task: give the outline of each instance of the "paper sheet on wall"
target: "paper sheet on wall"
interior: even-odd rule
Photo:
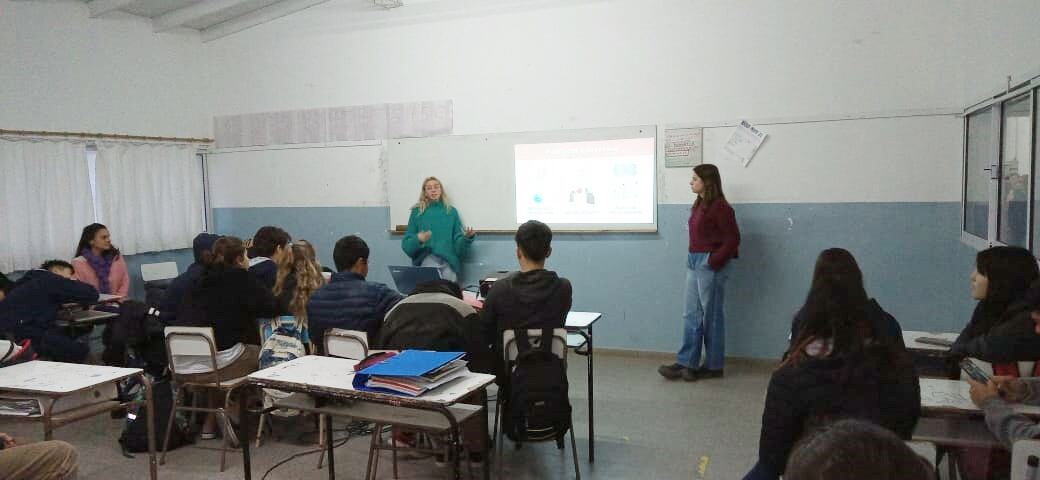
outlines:
[[[741,161],[746,168],[767,135],[745,120],[738,125],[729,139],[723,147],[725,152]]]
[[[699,128],[678,128],[665,130],[665,168],[682,167],[690,167],[702,163],[703,153],[703,130]]]

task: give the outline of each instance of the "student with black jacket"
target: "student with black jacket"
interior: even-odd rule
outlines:
[[[521,270],[495,282],[488,294],[481,316],[485,341],[491,344],[499,378],[499,384],[503,383],[507,375],[502,370],[502,333],[508,329],[563,328],[572,303],[572,283],[553,272],[545,269],[545,263],[551,252],[552,230],[542,222],[531,220],[520,226],[515,236],[517,258]]]
[[[184,297],[204,271],[204,255],[211,251],[213,245],[221,236],[205,232],[197,235],[193,241],[193,248],[194,262],[182,273],[174,279],[164,293],[159,305],[160,312],[159,317],[164,324],[171,325],[176,322],[177,310]]]
[[[89,347],[68,337],[55,324],[58,311],[65,303],[95,303],[99,297],[98,291],[91,285],[71,279],[74,273],[72,265],[59,259],[45,262],[40,268],[27,272],[16,282],[10,295],[0,303],[0,333],[11,333],[17,340],[30,339],[36,352],[47,359],[63,362],[82,363],[89,353]]]
[[[830,275],[813,284],[805,303],[798,336],[794,338],[782,364],[773,374],[769,384],[762,420],[758,461],[744,480],[775,480],[784,474],[788,457],[797,440],[813,429],[844,418],[862,419],[882,426],[904,439],[910,439],[920,413],[920,391],[918,377],[909,353],[866,315],[869,300],[862,288],[842,280],[849,278],[851,266],[843,255],[821,256],[822,261],[833,264],[824,267],[834,272],[844,269],[847,275]]]
[[[812,285],[836,281],[846,282],[848,288],[858,291],[862,290],[866,297],[862,273],[854,257],[849,251],[839,248],[831,248],[821,252],[818,257],[814,269]],[[875,299],[870,298],[863,306],[865,315],[873,329],[899,345],[905,347],[901,327],[895,317],[885,311]],[[792,324],[790,341],[798,337],[800,326],[804,321],[806,314],[804,306],[795,316]]]
[[[278,304],[271,291],[249,272],[245,246],[241,239],[229,236],[220,238],[204,256],[205,269],[184,297],[178,309],[176,324],[186,326],[213,327],[217,351],[217,368],[222,380],[241,377],[258,370],[259,344],[258,317],[270,317],[278,314]],[[211,382],[215,380],[210,361],[201,358],[174,356],[173,361],[179,374],[185,374],[187,380],[198,382]],[[203,438],[215,438],[217,419],[210,413],[202,429]],[[222,400],[219,394],[210,394],[209,405],[219,404]]]
[[[979,301],[970,320],[951,347],[950,354],[953,358],[973,357],[995,363],[994,370],[997,375],[1018,375],[1016,360],[1031,360],[1025,356],[1031,355],[1029,346],[1036,336],[1030,316],[1032,305],[1040,295],[1040,284],[1037,263],[1031,252],[1020,247],[994,247],[979,252],[976,256],[976,267],[970,276],[972,297]]]

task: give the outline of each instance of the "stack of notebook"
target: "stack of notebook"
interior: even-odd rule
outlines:
[[[353,381],[354,388],[361,390],[374,391],[412,396],[418,396],[428,391],[458,379],[468,372],[466,361],[462,359],[464,352],[439,352],[415,350],[404,350],[395,356],[357,372]]]

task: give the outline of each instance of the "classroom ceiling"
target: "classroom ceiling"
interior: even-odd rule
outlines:
[[[286,16],[331,0],[80,0],[87,5],[92,18],[123,13],[150,19],[156,33],[185,28],[200,31],[203,41],[210,41]],[[349,4],[353,7],[377,9],[392,8],[403,5],[403,0],[336,0],[336,2]],[[419,3],[426,3],[433,0],[413,0]]]

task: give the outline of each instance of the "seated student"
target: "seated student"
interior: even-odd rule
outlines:
[[[462,289],[454,282],[443,278],[419,284],[411,294],[399,302],[387,313],[377,341],[372,343],[380,348],[397,350],[412,349],[466,352],[469,371],[491,373],[490,351],[482,339],[478,313],[462,300]],[[478,415],[461,425],[464,445],[473,454],[470,459],[478,461],[482,458],[477,452],[485,451],[486,443],[481,441],[481,425],[474,420],[485,418]],[[395,436],[395,442],[411,444],[411,436],[399,431]],[[480,395],[474,395],[462,402],[479,405]]]
[[[278,313],[277,301],[271,292],[255,277],[247,271],[248,265],[244,243],[239,238],[228,236],[217,240],[210,251],[203,255],[204,270],[181,301],[176,319],[176,325],[213,327],[217,351],[217,369],[222,380],[241,377],[258,370],[259,344],[257,317],[271,317]],[[186,356],[173,356],[173,361],[178,374],[186,374],[187,380],[199,382],[216,381],[209,359]],[[209,414],[202,429],[203,438],[214,438],[216,434],[216,416]],[[210,406],[224,401],[217,391],[210,395]]]
[[[314,246],[308,240],[300,239],[294,242],[294,246],[299,244],[306,256],[312,261],[319,266],[319,270],[322,272],[335,273],[332,269],[322,265],[317,256]]]
[[[274,226],[264,226],[259,229],[254,236],[248,251],[249,261],[249,272],[258,278],[268,289],[272,289],[276,281],[277,271],[277,263],[290,247],[291,237],[285,230]]]
[[[1027,372],[1019,372],[1017,362],[1040,360],[1040,336],[1032,330],[1023,330],[1023,324],[1033,327],[1032,315],[1040,310],[1040,280],[1034,282],[1026,292],[1021,300],[1008,307],[1004,316],[1008,321],[993,328],[989,334],[979,336],[953,346],[950,353],[957,358],[972,357],[991,363],[1005,375],[1016,376],[1040,376],[1040,363],[1037,363],[1031,375]]]
[[[885,336],[901,346],[905,346],[900,325],[896,319],[882,308],[875,299],[868,297],[864,287],[862,273],[854,257],[849,251],[839,248],[831,248],[822,251],[818,256],[815,266],[811,285],[818,285],[825,282],[845,284],[841,288],[855,295],[874,331]],[[804,306],[795,316],[792,324],[790,340],[798,336],[800,325],[804,320],[805,312]]]
[[[83,362],[89,352],[89,347],[65,335],[55,324],[58,311],[65,303],[92,303],[98,301],[98,291],[90,285],[72,279],[75,270],[69,263],[59,260],[51,260],[42,264],[40,268],[28,271],[17,281],[9,297],[0,303],[0,333],[12,333],[16,340],[30,339],[34,349],[42,356],[55,361],[77,363]]]
[[[329,283],[319,289],[311,296],[306,308],[312,341],[321,349],[323,344],[324,333],[327,329],[336,328],[365,331],[370,342],[377,339],[382,322],[389,310],[403,298],[401,294],[381,283],[367,281],[370,249],[359,236],[350,235],[342,238],[335,244],[333,257],[338,273],[334,273]]]
[[[784,480],[920,480],[936,478],[936,473],[929,461],[915,453],[904,441],[890,431],[869,422],[858,420],[841,420],[818,429],[806,438],[800,440],[788,459]]]
[[[444,279],[423,282],[416,287],[413,293],[395,305],[386,315],[378,338],[373,344],[382,348],[399,350],[407,348],[440,351],[457,351],[466,352],[470,371],[491,372],[490,353],[482,338],[478,313],[462,300],[462,292],[457,283]]]
[[[570,282],[556,273],[545,269],[545,263],[551,252],[552,230],[542,222],[531,220],[521,225],[515,234],[516,256],[521,270],[495,282],[488,294],[481,316],[485,343],[492,345],[492,350],[500,383],[508,377],[501,370],[502,355],[502,332],[510,329],[563,328],[572,303],[572,288]]]
[[[1010,448],[1015,441],[1022,439],[1031,439],[1040,438],[1040,426],[1034,421],[1022,415],[1013,413],[1010,403],[1023,403],[1029,405],[1040,405],[1040,377],[1024,378],[1018,379],[1005,376],[993,376],[991,381],[984,385],[969,378],[971,398],[985,413],[986,422],[992,432],[999,440]],[[1040,304],[1034,303],[1029,317],[1034,326],[1034,333],[1040,336]]]
[[[100,293],[128,297],[130,283],[126,264],[118,249],[112,245],[110,234],[106,226],[98,223],[94,223],[84,228],[71,263],[75,271],[75,278],[96,288]]]
[[[73,446],[63,441],[46,441],[19,445],[12,437],[0,431],[0,479],[7,480],[60,480],[73,479],[77,478],[78,462],[78,454]]]
[[[1012,337],[1027,337],[1032,335],[1032,324],[1028,313],[1030,308],[1024,300],[1029,286],[1040,277],[1036,260],[1028,250],[1022,248],[1000,246],[981,251],[976,255],[976,267],[971,276],[971,296],[979,301],[969,322],[951,347],[951,355],[955,357],[975,356],[991,362],[992,357],[983,350],[985,340],[978,340],[989,336]],[[1017,375],[1017,364],[994,364],[994,372],[999,375]]]
[[[204,261],[204,256],[211,251],[214,244],[221,236],[204,232],[197,235],[193,241],[193,249],[194,261],[185,272],[177,276],[168,286],[158,307],[160,311],[159,318],[165,325],[173,325],[176,321],[178,307],[188,291],[205,270]]]
[[[306,308],[307,301],[313,293],[326,284],[325,280],[321,273],[319,265],[308,255],[307,248],[298,244],[293,244],[289,251],[279,259],[276,280],[273,292],[279,304],[279,315],[286,315],[295,317],[295,327],[300,336],[301,341],[306,344],[309,340],[308,329],[309,325]]]
[[[814,284],[802,309],[803,317],[798,333],[780,366],[771,376],[762,417],[758,462],[744,480],[777,479],[784,473],[789,454],[798,439],[813,428],[844,418],[858,418],[876,423],[905,439],[910,439],[920,413],[920,392],[918,379],[912,360],[907,351],[873,323],[864,306],[868,300],[862,292],[832,278]]]

